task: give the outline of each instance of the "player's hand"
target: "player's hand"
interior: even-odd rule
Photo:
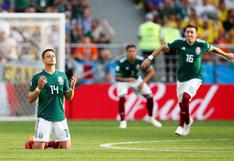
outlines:
[[[78,81],[78,76],[74,75],[71,77],[71,83],[70,84],[72,89],[74,89],[76,84]]]
[[[143,88],[144,82],[141,82],[138,86],[138,90],[142,90]]]
[[[38,88],[40,89],[44,88],[45,84],[46,86],[47,81],[46,77],[43,75],[39,77],[38,84]]]
[[[144,60],[141,65],[141,68],[145,70],[148,68],[149,68],[151,60],[147,58],[147,59]]]
[[[232,60],[233,62],[234,60],[234,53],[227,53],[227,55],[226,55],[228,59]]]
[[[131,77],[129,79],[128,77],[128,82],[133,83],[134,83],[136,79]]]

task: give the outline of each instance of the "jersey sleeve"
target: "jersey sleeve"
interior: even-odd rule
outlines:
[[[63,88],[64,92],[69,91],[70,91],[70,87],[68,79],[65,73],[64,75],[64,87]]]
[[[122,74],[122,70],[121,63],[122,62],[118,61],[115,69],[116,76],[120,76],[121,78]]]
[[[35,90],[38,84],[38,77],[37,79],[36,75],[34,75],[31,81],[29,91],[32,92]]]
[[[167,44],[170,50],[171,49],[175,49],[173,50],[177,49],[177,48],[179,45],[179,40],[174,40],[176,41],[173,41],[169,43],[167,43]]]
[[[206,52],[207,50],[207,52],[210,51],[211,47],[211,46],[208,42],[204,41],[203,46]]]

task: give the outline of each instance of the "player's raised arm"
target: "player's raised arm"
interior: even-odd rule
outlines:
[[[211,46],[210,52],[216,54],[223,56],[229,60],[233,61],[234,59],[234,53],[227,53],[222,50],[219,48],[212,45]]]
[[[45,76],[41,76],[38,81],[38,84],[35,90],[34,91],[30,91],[28,94],[27,98],[29,103],[31,103],[35,101],[39,95],[41,91],[42,87],[43,89],[44,87],[47,82],[46,77]]]
[[[169,49],[167,44],[163,44],[163,45],[159,47],[159,48],[154,50],[154,51],[151,55],[147,56],[149,57],[147,58],[142,62],[141,67],[143,69],[147,69],[149,67],[150,63],[153,59],[155,57],[156,57],[162,53],[168,51]]]
[[[75,86],[78,80],[78,77],[75,75],[74,74],[71,78],[71,83],[70,84],[71,90],[67,92],[65,92],[65,98],[69,100],[71,100],[73,98],[74,94]]]

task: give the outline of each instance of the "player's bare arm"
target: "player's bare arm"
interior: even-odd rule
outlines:
[[[44,76],[40,76],[39,80],[38,81],[38,85],[36,89],[32,92],[29,92],[29,93],[27,98],[30,103],[34,102],[36,100],[40,93],[41,89],[43,89],[45,85],[47,82],[46,77]]]
[[[142,62],[141,67],[143,69],[147,69],[145,68],[149,67],[150,63],[153,59],[155,57],[156,57],[162,53],[163,53],[169,50],[169,48],[167,44],[165,44],[163,45],[157,49],[155,50],[154,51],[151,55],[147,56],[149,57],[147,58]]]
[[[218,54],[225,57],[226,58],[233,61],[234,59],[234,53],[227,53],[220,49],[220,48],[213,46],[211,46],[211,48],[210,52],[215,53],[213,54]]]
[[[135,78],[131,77],[126,78],[118,76],[116,76],[116,81],[121,82],[133,82],[131,83],[135,82]]]
[[[138,88],[139,90],[143,88],[144,83],[148,83],[152,78],[155,74],[156,73],[153,67],[151,65],[146,71],[146,75],[144,79],[143,78],[143,82],[138,85]]]
[[[78,77],[75,75],[74,74],[71,78],[71,83],[70,84],[71,90],[67,92],[65,92],[65,97],[67,100],[71,100],[73,98],[74,94],[75,86],[78,80]]]

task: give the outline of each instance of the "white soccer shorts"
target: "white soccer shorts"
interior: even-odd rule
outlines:
[[[191,99],[194,97],[202,82],[202,80],[200,79],[195,78],[188,81],[182,82],[177,81],[177,95],[179,103],[183,102],[182,101],[183,94],[184,92],[188,93],[191,97]]]
[[[64,121],[54,122],[48,121],[42,118],[37,118],[35,128],[35,141],[44,142],[49,142],[51,134],[53,134],[54,139],[56,142],[59,141],[66,141],[70,140],[70,134],[66,119],[62,120]]]
[[[137,88],[139,84],[143,81],[141,77],[138,77],[134,83],[124,82],[117,82],[117,94],[119,97],[122,96],[126,95],[128,93],[128,89],[131,88],[136,95],[152,95],[152,92],[148,85],[145,82],[142,89],[141,90],[137,90],[139,89]]]

